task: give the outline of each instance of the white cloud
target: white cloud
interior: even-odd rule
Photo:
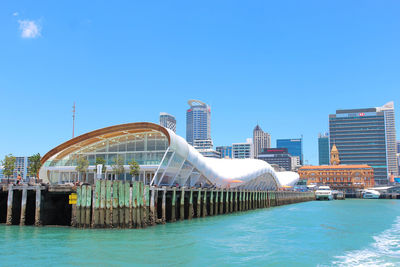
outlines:
[[[20,14],[18,12],[14,12],[13,15],[14,16],[18,16]]]
[[[41,35],[40,30],[41,32],[41,28],[40,25],[36,22],[32,20],[18,20],[20,31],[21,29],[21,37],[24,38],[35,38],[40,36]]]

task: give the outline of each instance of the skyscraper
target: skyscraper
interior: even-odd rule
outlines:
[[[394,115],[394,105],[392,101],[381,107],[371,108],[337,110],[335,114],[329,115],[330,145],[331,148],[335,144],[341,155],[341,164],[367,164],[374,168],[375,181],[376,185],[387,184],[389,175],[393,173],[394,175],[398,175],[398,168],[396,156],[396,139]]]
[[[211,116],[211,111],[209,106],[203,102],[198,100],[189,100],[188,103],[191,107],[187,110],[186,117],[186,139],[189,144],[194,145],[196,140],[196,145],[205,144],[209,149],[210,143],[212,148],[211,130],[211,126],[210,122]]]
[[[288,149],[288,153],[292,156],[296,156],[300,157],[300,162],[302,166],[303,162],[302,143],[302,138],[298,138],[294,139],[277,139],[276,143],[276,147],[281,148],[286,148]]]
[[[319,161],[319,165],[329,165],[329,150],[330,152],[329,143],[329,134],[327,133],[323,134],[319,134],[318,141],[318,147]]]
[[[176,121],[175,117],[167,113],[163,112],[161,112],[160,115],[160,125],[173,131],[174,132],[176,132]]]
[[[264,148],[270,148],[271,144],[271,138],[269,133],[263,131],[259,125],[257,124],[253,131],[254,152],[254,157],[257,158],[259,154],[260,153],[261,153]]]

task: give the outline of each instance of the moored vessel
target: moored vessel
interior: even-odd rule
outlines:
[[[332,190],[331,190],[329,186],[320,186],[316,192],[315,191],[316,200],[332,200],[333,198]]]
[[[363,194],[363,198],[366,199],[378,199],[380,197],[380,193],[379,192],[375,190],[367,189],[368,190],[364,190]]]

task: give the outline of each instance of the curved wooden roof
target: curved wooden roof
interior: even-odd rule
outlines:
[[[89,132],[71,139],[65,142],[54,148],[48,152],[42,157],[41,161],[42,165],[50,158],[58,153],[62,152],[66,155],[75,151],[83,147],[97,142],[103,140],[107,138],[115,137],[125,135],[129,133],[136,133],[150,130],[154,130],[163,133],[168,139],[169,144],[170,142],[170,136],[168,131],[163,127],[157,124],[146,122],[139,122],[135,123],[130,123],[117,125],[104,128]]]

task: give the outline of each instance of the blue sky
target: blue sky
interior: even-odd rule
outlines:
[[[252,135],[252,131],[257,122],[272,135],[273,146],[276,139],[304,136],[304,154],[309,163],[318,164],[317,135],[328,130],[328,115],[340,108],[352,108],[380,106],[391,100],[395,101],[397,127],[399,131],[400,61],[400,1],[351,1],[87,1],[0,1],[0,109],[1,115],[0,154],[28,155],[38,152],[42,154],[71,137],[72,127],[72,102],[77,104],[76,135],[115,124],[140,121],[158,122],[158,116],[161,111],[175,115],[178,122],[177,133],[185,137],[185,113],[188,99],[199,99],[212,105],[212,135],[215,145],[228,145],[234,142],[241,142]]]

